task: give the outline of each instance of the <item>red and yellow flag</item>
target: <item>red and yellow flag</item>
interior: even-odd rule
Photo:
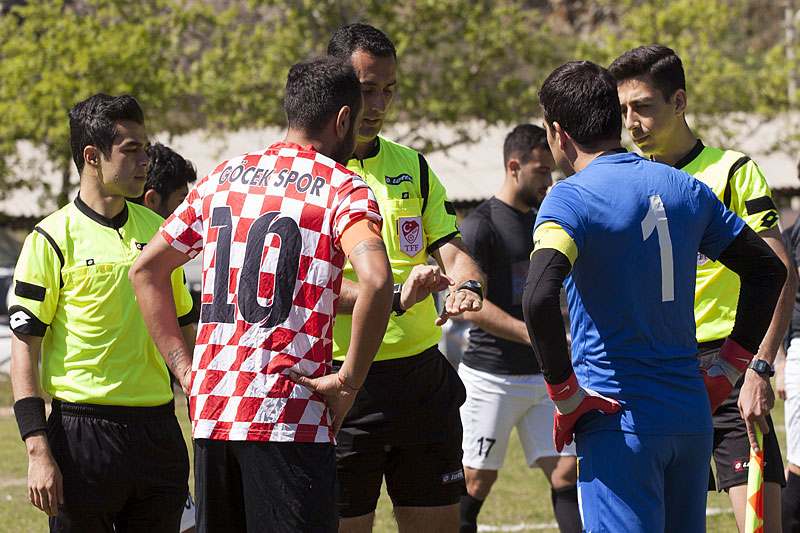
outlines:
[[[745,522],[745,533],[763,533],[764,529],[763,522],[763,435],[757,423],[755,425],[756,436],[760,452],[756,453],[751,447],[748,471],[747,500]]]

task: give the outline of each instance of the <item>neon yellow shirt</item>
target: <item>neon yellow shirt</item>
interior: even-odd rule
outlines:
[[[360,174],[375,194],[383,220],[382,235],[390,262],[395,283],[403,283],[415,265],[427,263],[429,253],[457,235],[455,208],[447,199],[445,189],[418,152],[378,136],[378,150],[376,154],[363,160],[351,159],[346,167]],[[434,324],[437,315],[432,296],[398,316],[391,314],[383,342],[375,358],[376,361],[413,356],[437,344],[441,337],[441,328]],[[338,314],[334,326],[333,359],[343,360],[350,342],[352,315]],[[429,187],[426,201],[421,191],[422,177],[427,169]],[[345,278],[358,281],[353,268],[348,262],[343,273]]]
[[[26,239],[15,270],[15,288],[9,312],[11,329],[15,332],[44,337],[42,343],[42,385],[48,394],[61,400],[105,405],[152,406],[165,404],[173,398],[167,369],[146,328],[128,276],[130,266],[164,220],[147,208],[128,202],[122,212],[112,219],[99,215],[78,198],[74,202],[42,220]],[[176,269],[171,277],[178,315],[184,318],[192,309],[192,299],[183,281],[183,269]]]
[[[706,147],[699,141],[694,149],[674,166],[689,173],[710,187],[721,201],[748,224],[756,233],[776,226],[778,219],[777,209],[772,201],[770,189],[761,171],[748,157],[739,152]],[[725,338],[730,334],[734,322],[740,286],[739,276],[719,263],[699,254],[695,295],[695,317],[698,342],[706,342]]]

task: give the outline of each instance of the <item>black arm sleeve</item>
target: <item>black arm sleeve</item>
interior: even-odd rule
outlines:
[[[523,314],[535,354],[546,382],[552,384],[562,383],[568,379],[573,370],[566,340],[566,333],[560,307],[560,292],[563,281],[569,274],[571,267],[569,260],[563,253],[553,249],[540,249],[533,254],[530,264],[522,300]]]
[[[746,226],[741,232],[719,256],[719,261],[728,268],[739,275],[741,284],[734,326],[730,337],[751,353],[756,353],[769,326],[787,274],[785,266],[763,239],[750,228]]]

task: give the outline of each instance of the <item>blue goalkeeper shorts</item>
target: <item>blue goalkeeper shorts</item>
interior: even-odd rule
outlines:
[[[708,465],[711,458],[713,434],[687,435],[640,435],[618,431],[600,431],[576,436],[578,463],[578,484],[580,512],[586,532],[657,532],[661,531],[704,532],[706,524],[705,514],[708,479]]]

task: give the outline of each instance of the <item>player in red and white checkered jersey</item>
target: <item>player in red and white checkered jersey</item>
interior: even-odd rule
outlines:
[[[366,374],[385,330],[392,302],[392,275],[380,233],[381,219],[374,195],[361,178],[341,165],[353,152],[362,112],[361,86],[351,67],[328,57],[295,65],[289,72],[284,103],[289,124],[286,139],[264,150],[235,157],[220,164],[195,187],[150,243],[130,272],[138,300],[149,303],[143,314],[156,345],[190,397],[196,452],[195,459],[198,530],[335,531],[337,527],[334,437]],[[203,251],[203,295],[197,342],[192,360],[169,313],[170,302],[161,296],[170,271]],[[337,374],[331,374],[332,334],[344,266],[346,260],[371,281],[358,297],[358,319],[353,315],[353,339],[344,365]]]

